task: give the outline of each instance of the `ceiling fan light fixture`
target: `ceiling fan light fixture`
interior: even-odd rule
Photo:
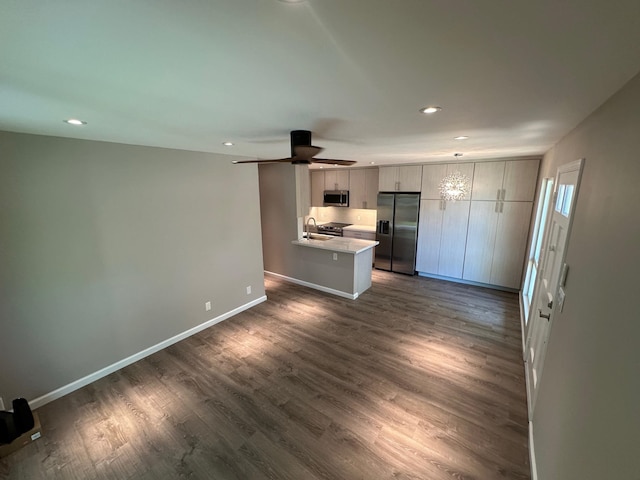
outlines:
[[[428,115],[436,113],[441,111],[442,109],[441,107],[437,106],[428,106],[420,109],[420,113],[426,114]]]
[[[462,136],[458,136],[454,137],[454,140],[465,140],[469,138],[469,136],[461,135]]]

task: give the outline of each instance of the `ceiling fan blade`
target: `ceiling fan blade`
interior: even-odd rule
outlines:
[[[309,145],[296,145],[293,149],[295,155],[294,158],[299,159],[310,159],[324,150],[322,147],[320,147]]]
[[[281,159],[275,159],[253,160],[233,161],[231,162],[235,164],[252,163],[290,163],[296,159],[290,158],[283,158]]]
[[[358,162],[350,160],[326,159],[322,159],[312,158],[311,157],[310,162],[315,163],[325,164],[336,165],[350,166]]]

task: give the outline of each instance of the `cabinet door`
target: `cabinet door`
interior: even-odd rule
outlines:
[[[377,199],[379,179],[379,173],[378,168],[370,168],[365,170],[365,186],[364,207],[362,208],[369,209],[377,209]]]
[[[505,162],[488,162],[476,163],[473,179],[471,200],[500,200],[502,193]]]
[[[440,251],[438,267],[438,274],[441,275],[456,278],[462,278],[465,254],[470,207],[470,201],[457,201],[455,202],[442,202],[445,208],[442,223],[442,231],[440,245]]]
[[[379,167],[379,191],[387,192],[396,190],[397,172],[397,167]]]
[[[365,169],[357,169],[350,172],[349,181],[349,208],[353,208],[358,209],[365,208],[365,195],[366,191],[365,178]]]
[[[309,215],[310,203],[310,173],[307,165],[295,165],[296,193],[296,205],[297,217],[303,217]]]
[[[419,221],[416,264],[416,270],[425,273],[438,274],[438,267],[440,252],[443,212],[442,206],[444,202],[441,200],[421,200]]]
[[[325,175],[323,171],[311,170],[311,205],[315,207],[323,207],[323,196],[325,179]]]
[[[325,170],[325,190],[349,190],[349,170]]]
[[[489,283],[506,287],[517,289],[521,288],[521,283],[527,240],[531,218],[533,202],[501,202],[500,208],[501,212],[498,217],[495,246],[491,272],[491,278]]]
[[[421,187],[421,199],[432,199],[437,200],[441,198],[439,187],[441,181],[447,173],[447,164],[437,164],[435,165],[423,165]]]
[[[502,199],[506,201],[519,201],[532,202],[534,199],[538,173],[539,164],[539,160],[520,160],[518,161],[507,161],[505,167],[503,186],[503,194]]]
[[[421,188],[422,168],[421,164],[416,166],[404,166],[398,167],[397,176],[397,184],[398,182],[397,190],[405,192],[419,192]]]
[[[498,217],[497,212],[500,202],[492,201],[472,201],[471,203],[463,273],[463,279],[477,282],[490,283],[491,277],[491,267],[492,263],[496,237],[496,229]]]

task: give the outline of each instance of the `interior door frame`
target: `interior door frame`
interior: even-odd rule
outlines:
[[[547,216],[544,220],[545,229],[543,241],[543,249],[540,259],[540,265],[545,265],[548,252],[549,237],[551,233],[550,228],[558,196],[559,181],[561,174],[577,170],[578,174],[570,208],[571,215],[568,222],[565,246],[570,241],[578,195],[585,162],[584,157],[572,162],[561,165],[557,168],[552,199],[550,207],[547,211]],[[533,389],[532,380],[529,374],[529,368],[527,364],[529,355],[525,352],[525,372],[529,420],[532,421],[537,395],[540,388]],[[531,347],[532,338],[535,331],[533,323],[539,321],[546,321],[532,314],[530,319],[524,351],[528,352]],[[558,309],[559,301],[554,301],[551,311],[543,344],[547,345]],[[543,277],[539,271],[533,289],[533,301],[536,302],[541,288],[540,283]],[[538,380],[538,385],[541,380],[546,352],[546,347],[541,351],[536,352],[536,356],[540,355],[540,370]],[[565,264],[567,249],[565,247],[560,260],[561,265]],[[558,273],[558,280],[564,274],[562,267]],[[563,286],[559,280],[556,288]]]

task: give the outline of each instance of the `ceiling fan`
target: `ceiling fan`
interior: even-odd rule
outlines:
[[[355,164],[357,161],[330,159],[323,159],[314,157],[324,150],[323,148],[311,145],[311,131],[303,130],[294,130],[290,132],[291,146],[291,157],[278,159],[254,160],[235,161],[232,163],[281,163],[302,164],[307,165],[315,163],[346,166]]]

